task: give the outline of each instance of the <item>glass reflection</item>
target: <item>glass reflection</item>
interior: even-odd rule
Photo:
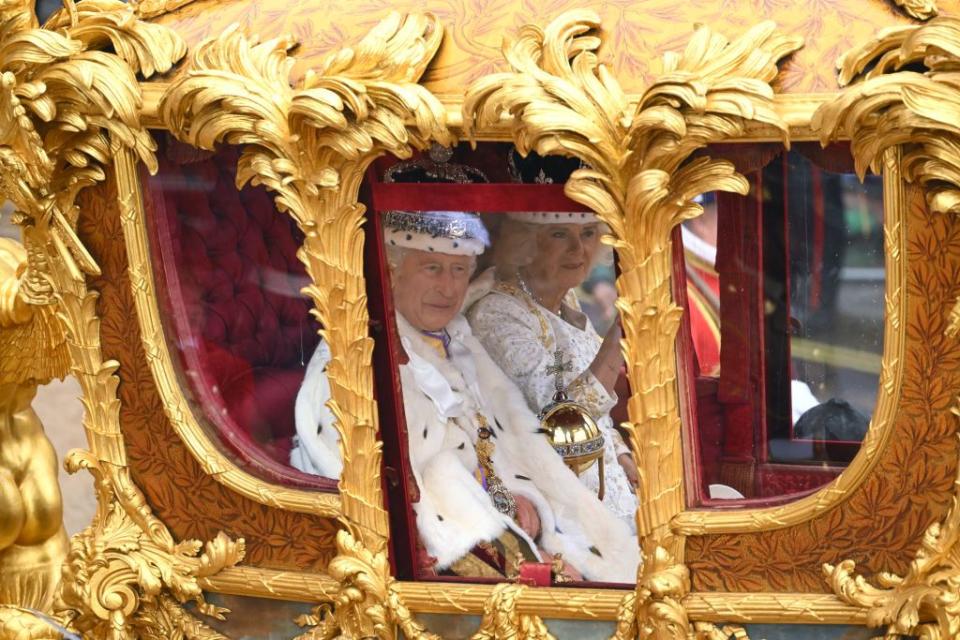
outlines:
[[[145,201],[152,234],[153,263],[169,346],[180,366],[185,387],[211,430],[212,439],[223,444],[241,466],[260,477],[290,485],[336,490],[333,482],[292,469],[288,464],[295,428],[294,401],[304,375],[305,362],[317,343],[317,326],[309,314],[311,302],[299,292],[309,281],[296,254],[302,237],[290,217],[277,211],[271,196],[264,188],[248,186],[239,192],[235,185],[238,152],[229,148],[216,154],[199,151],[165,137],[159,151],[160,168],[156,176],[145,177]]]
[[[866,433],[877,392],[883,343],[884,275],[882,180],[871,175],[862,185],[854,175],[846,150],[819,151],[801,143],[794,151],[778,155],[749,176],[751,187],[749,195],[705,194],[702,198],[703,216],[684,223],[681,233],[684,286],[681,295],[687,301],[687,324],[678,342],[689,345],[687,391],[697,428],[702,496],[716,499],[769,498],[811,490],[834,478],[853,457]]]

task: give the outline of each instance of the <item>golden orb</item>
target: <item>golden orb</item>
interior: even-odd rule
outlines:
[[[553,402],[542,409],[539,416],[542,430],[555,451],[562,457],[566,465],[572,469],[579,476],[599,460],[599,488],[598,497],[602,499],[604,491],[604,470],[603,466],[604,438],[596,422],[584,406],[568,399],[563,391],[558,391],[553,398]]]

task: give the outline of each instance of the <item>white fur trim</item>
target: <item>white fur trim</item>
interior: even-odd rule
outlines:
[[[595,223],[599,221],[595,213],[591,212],[508,212],[506,215],[510,218],[517,221],[530,224],[586,224]]]

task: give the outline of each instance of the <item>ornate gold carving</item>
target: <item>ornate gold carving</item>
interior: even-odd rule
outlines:
[[[19,272],[27,266],[27,255],[22,245],[12,239],[0,238],[0,576],[0,603],[49,612],[67,548],[67,538],[62,523],[62,500],[57,480],[56,454],[31,406],[38,385],[65,375],[68,364],[63,332],[50,306],[35,307],[27,304],[20,292]]]
[[[237,177],[239,186],[249,181],[275,191],[277,208],[292,215],[306,236],[299,255],[314,283],[304,290],[314,301],[322,335],[332,351],[327,371],[331,389],[330,409],[336,417],[344,466],[340,486],[345,522],[372,551],[382,551],[388,534],[380,482],[380,443],[376,437],[377,411],[372,392],[372,340],[369,335],[362,261],[364,207],[356,202],[364,170],[374,158],[386,152],[408,157],[411,146],[423,147],[431,139],[450,142],[439,103],[416,82],[440,43],[442,31],[435,17],[392,15],[375,27],[357,46],[332,53],[294,89],[288,78],[293,61],[286,53],[293,43],[285,39],[255,44],[233,29],[198,46],[183,77],[172,85],[160,101],[160,118],[179,139],[208,150],[220,141],[243,146]]]
[[[340,584],[331,604],[323,603],[315,607],[311,615],[298,618],[298,625],[313,627],[296,640],[329,640],[335,637],[366,638],[394,638],[394,624],[403,632],[405,638],[429,640],[438,638],[414,620],[411,612],[403,602],[393,578],[385,551],[373,552],[347,531],[340,531],[337,537],[338,554],[330,564],[330,574]]]
[[[168,29],[139,22],[128,5],[113,0],[90,0],[68,5],[39,30],[31,13],[20,8],[0,12],[0,44],[4,51],[0,82],[0,189],[16,208],[15,219],[23,228],[27,262],[19,281],[20,296],[33,305],[55,305],[70,358],[70,368],[82,387],[86,411],[83,422],[91,451],[73,451],[66,462],[69,469],[88,468],[95,476],[98,501],[96,520],[72,541],[57,598],[58,614],[80,632],[115,638],[152,637],[153,629],[168,637],[177,633],[190,638],[217,637],[178,605],[193,599],[202,613],[222,616],[221,610],[205,605],[196,579],[239,561],[243,546],[221,537],[206,545],[206,552],[197,558],[201,545],[197,540],[176,544],[162,523],[154,518],[128,473],[119,422],[117,363],[102,360],[95,294],[87,290],[86,275],[99,272],[95,261],[76,236],[76,197],[80,189],[104,179],[104,168],[116,149],[126,149],[154,168],[153,141],[139,123],[140,93],[135,75],[167,70],[184,52],[183,42]],[[97,50],[112,45],[115,55]]]
[[[884,31],[867,43],[844,54],[839,61],[841,85],[850,85],[838,98],[818,109],[811,124],[819,130],[823,144],[835,138],[841,130],[850,135],[858,173],[862,176],[869,167],[877,173],[885,149],[901,146],[904,178],[924,187],[930,211],[960,213],[960,155],[956,151],[960,136],[956,123],[960,108],[954,71],[960,52],[957,48],[955,34],[960,24],[960,18],[942,15],[925,24]],[[946,334],[952,337],[960,335],[960,297],[951,310]],[[912,70],[917,64],[925,67],[922,73]]]
[[[960,544],[960,477],[957,478],[951,509],[942,523],[933,523],[927,530],[906,575],[902,577],[891,573],[880,573],[875,578],[880,587],[873,586],[862,576],[855,574],[854,560],[843,560],[837,566],[825,564],[823,569],[833,591],[848,603],[865,609],[868,627],[886,627],[886,637],[906,635],[935,640],[960,637],[960,558],[956,555]]]
[[[172,426],[205,472],[227,487],[257,502],[289,510],[334,517],[341,513],[341,498],[335,494],[299,490],[263,481],[245,471],[219,449],[205,432],[184,394],[163,330],[153,268],[150,261],[148,233],[136,157],[121,151],[114,159],[121,211],[120,218],[129,265],[128,271],[147,361],[151,371],[166,414]]]
[[[470,87],[464,105],[465,130],[499,121],[502,113],[512,113],[514,138],[520,152],[575,156],[591,167],[574,172],[566,184],[566,195],[596,211],[613,232],[605,240],[617,250],[620,269],[618,306],[624,329],[624,353],[633,392],[628,404],[631,422],[624,425],[630,433],[640,472],[638,526],[645,554],[636,591],[624,598],[618,618],[618,637],[680,638],[690,634],[690,623],[680,601],[690,588],[688,571],[682,564],[683,539],[672,536],[669,521],[684,509],[682,448],[674,347],[682,311],[672,300],[671,230],[678,224],[703,212],[692,198],[711,189],[746,193],[747,184],[730,163],[704,157],[687,162],[693,152],[709,143],[741,135],[747,122],[758,121],[779,128],[787,138],[787,127],[774,112],[770,83],[777,74],[777,60],[800,47],[801,39],[778,35],[772,22],[759,24],[733,43],[704,27],[698,28],[683,54],[667,53],[663,71],[632,110],[614,77],[597,60],[599,18],[592,11],[569,11],[543,29],[527,25],[516,40],[505,43],[504,54],[513,71],[486,76]]]
[[[131,2],[137,15],[142,19],[151,19],[176,10],[194,1],[195,0],[135,0]]]
[[[527,587],[518,584],[504,583],[496,586],[484,606],[480,629],[472,636],[472,640],[506,640],[518,637],[525,640],[554,640],[539,615],[519,612],[517,605],[519,599]]]
[[[841,60],[841,82],[850,86],[835,100],[817,111],[813,124],[821,128],[824,144],[835,136],[842,127],[850,136],[859,174],[900,159],[905,179],[923,186],[930,212],[960,214],[960,154],[956,153],[960,135],[955,124],[960,97],[954,77],[959,53],[955,36],[960,20],[941,16],[924,25],[885,32],[866,45],[847,53]],[[854,573],[855,563],[848,559],[823,568],[832,589],[845,601],[866,610],[867,625],[886,628],[887,636],[906,634],[927,638],[952,638],[960,635],[960,563],[955,555],[960,544],[960,480],[958,476],[951,509],[942,523],[932,523],[925,533],[912,563],[904,577],[884,572],[877,575],[878,588]],[[960,332],[960,299],[950,313],[946,335],[955,336]],[[919,65],[926,67],[922,73],[912,69]]]
[[[854,460],[831,482],[810,495],[782,506],[732,510],[689,510],[676,515],[671,525],[676,534],[696,535],[775,530],[793,526],[810,520],[835,507],[867,479],[876,466],[890,439],[899,406],[903,381],[907,304],[906,218],[909,205],[901,176],[899,156],[894,154],[882,166],[885,217],[884,230],[885,259],[884,344],[876,407],[871,417],[869,429]]]
[[[749,636],[744,628],[737,625],[723,625],[720,627],[708,622],[695,622],[693,625],[694,632],[692,637],[696,640],[749,640]]]
[[[897,6],[910,16],[919,20],[928,20],[938,14],[938,11],[935,0],[894,0]]]
[[[62,627],[54,620],[34,610],[11,606],[0,605],[0,640],[60,640],[64,638],[76,638],[72,635],[66,635]]]
[[[409,638],[425,635],[400,600],[384,553],[388,532],[380,484],[380,443],[376,437],[377,412],[372,392],[372,340],[369,335],[362,261],[364,207],[356,201],[365,168],[383,152],[408,157],[411,146],[423,147],[432,139],[450,143],[439,102],[415,83],[440,44],[442,30],[434,17],[392,15],[376,26],[357,46],[332,53],[294,89],[288,81],[293,60],[286,54],[293,42],[285,39],[256,44],[234,29],[199,45],[191,58],[188,72],[168,89],[159,104],[161,119],[178,138],[207,150],[220,141],[243,146],[237,177],[238,187],[250,181],[274,191],[278,209],[292,215],[306,237],[299,254],[313,282],[305,291],[313,300],[322,335],[333,356],[327,370],[331,388],[330,409],[336,417],[345,469],[340,479],[342,518],[349,530],[337,534],[338,555],[330,564],[329,573],[340,584],[332,608],[317,609],[309,622],[317,625],[303,637],[330,637],[337,632],[354,637],[393,635],[388,625],[398,624]]]

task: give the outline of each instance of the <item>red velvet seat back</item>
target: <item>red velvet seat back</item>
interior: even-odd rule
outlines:
[[[237,153],[232,148],[207,157],[172,146],[161,157],[160,173],[147,181],[155,244],[160,258],[158,274],[168,316],[167,333],[180,356],[189,386],[222,440],[238,453],[243,462],[273,479],[314,486],[315,480],[286,467],[294,431],[294,401],[310,357],[318,341],[317,325],[309,313],[311,302],[299,292],[309,281],[296,254],[303,236],[288,215],[277,212],[270,194],[260,187],[235,188]]]

